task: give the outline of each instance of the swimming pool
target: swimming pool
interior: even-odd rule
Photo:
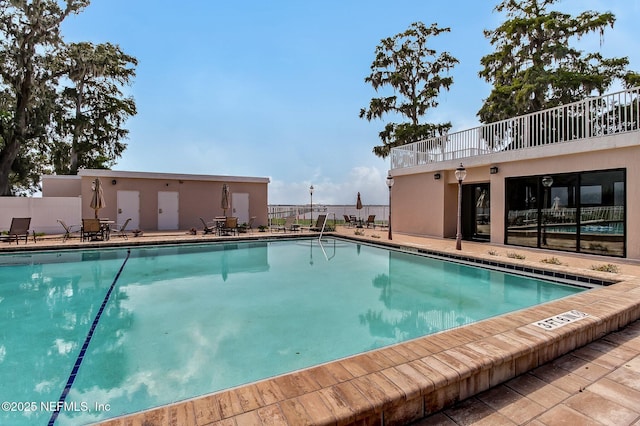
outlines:
[[[0,330],[0,380],[13,386],[2,386],[0,397],[4,401],[38,404],[31,410],[2,411],[0,423],[21,424],[45,423],[51,417],[51,404],[57,403],[88,333],[94,331],[56,424],[91,422],[216,391],[425,335],[576,293],[582,289],[371,246],[330,238],[320,246],[317,239],[148,247],[133,249],[95,328],[92,323],[128,253],[123,248],[97,251],[55,252],[0,256]]]

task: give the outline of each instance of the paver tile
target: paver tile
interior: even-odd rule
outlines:
[[[517,424],[523,424],[529,421],[545,411],[545,407],[526,397],[510,389],[509,387],[502,385],[491,389],[478,395],[477,398],[510,420]]]
[[[617,403],[633,410],[637,410],[640,405],[640,391],[628,387],[622,384],[617,383],[607,378],[603,378],[595,383],[588,387],[588,390],[597,394],[609,400]]]
[[[522,395],[526,395],[528,398],[544,407],[549,408],[568,398],[571,394],[551,384],[547,383],[531,374],[527,373],[513,379],[506,383],[506,385]]]
[[[559,405],[542,414],[536,419],[547,426],[601,426],[603,424],[581,413],[563,405]]]
[[[605,368],[596,364],[577,357],[571,354],[567,354],[553,361],[552,364],[588,380],[594,381],[604,376],[612,370],[609,368]]]
[[[565,370],[550,364],[546,364],[533,370],[531,374],[538,378],[559,388],[569,393],[575,393],[587,387],[591,382],[588,380]]]
[[[590,391],[587,390],[577,394],[568,399],[564,404],[569,407],[598,421],[606,425],[614,426],[629,425],[640,416],[640,412],[631,410]],[[640,410],[640,400],[637,406]]]
[[[477,425],[481,424],[494,425],[513,425],[515,424],[499,413],[479,400],[472,397],[456,405],[454,408],[445,410],[444,413],[458,425]]]

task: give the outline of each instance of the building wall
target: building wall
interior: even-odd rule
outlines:
[[[163,179],[116,178],[115,186],[110,179],[101,178],[106,207],[98,212],[100,217],[116,220],[118,215],[117,191],[139,191],[139,228],[143,230],[158,230],[158,191],[178,192],[179,208],[179,222],[178,229],[202,228],[200,217],[209,222],[216,216],[221,216],[225,214],[221,206],[222,185],[226,182],[216,182]],[[267,223],[267,184],[235,182],[229,184],[231,192],[249,193],[249,217],[256,216],[254,227]],[[92,183],[95,177],[83,175],[81,189],[84,202],[82,206],[82,217],[93,217],[94,213],[89,201],[92,195]],[[232,207],[226,212],[226,216],[233,216]]]
[[[268,178],[224,176],[167,174],[140,172],[128,172],[104,170],[82,170],[74,179],[64,176],[43,176],[43,197],[81,196],[82,200],[80,216],[84,218],[94,217],[95,213],[89,204],[93,194],[92,184],[96,178],[100,178],[106,206],[98,212],[99,217],[119,222],[123,220],[118,221],[118,191],[137,191],[139,195],[139,229],[144,230],[158,230],[158,193],[162,191],[178,193],[178,229],[187,230],[191,228],[202,229],[201,217],[209,223],[216,216],[221,216],[225,213],[221,207],[222,186],[225,182],[229,185],[231,193],[247,193],[249,197],[249,217],[256,216],[254,227],[268,224]],[[232,204],[226,215],[235,216]],[[229,201],[233,204],[233,196]]]
[[[640,145],[612,150],[582,153],[534,160],[518,161],[500,164],[499,169],[499,174],[493,176],[491,190],[491,212],[492,218],[491,241],[500,244],[504,243],[505,192],[504,179],[508,177],[528,176],[561,173],[626,168],[626,195],[627,257],[640,260],[640,222],[634,220],[640,213],[640,185],[635,184],[640,181],[640,169],[637,164],[640,157]]]
[[[442,236],[447,219],[441,203],[444,198],[445,202],[450,198],[450,194],[445,194],[446,186],[444,176],[439,180],[435,180],[432,173],[419,173],[421,174],[405,175],[394,177],[394,185],[392,189],[391,201],[392,205],[391,216],[392,228],[395,232],[399,232],[414,235]]]
[[[70,176],[56,176],[52,177],[46,175],[42,177],[42,197],[72,197],[74,196],[79,197],[81,193],[81,177],[76,175]]]
[[[463,184],[489,182],[491,186],[491,243],[504,244],[505,206],[505,179],[509,177],[531,176],[548,174],[626,168],[626,178],[627,258],[640,259],[640,221],[634,219],[640,215],[640,184],[640,168],[638,164],[640,157],[640,141],[637,134],[626,135],[623,147],[615,143],[623,140],[619,137],[607,139],[608,149],[577,153],[565,146],[534,149],[470,158],[465,166],[468,174]],[[450,238],[455,237],[457,218],[457,182],[454,175],[455,168],[459,163],[448,162],[439,165],[450,170],[436,170],[437,165],[430,165],[430,169],[415,169],[393,170],[394,180],[392,203],[392,219],[394,232],[416,235]],[[498,166],[498,174],[490,175],[489,169],[492,164]],[[442,178],[435,181],[433,173],[440,173]]]

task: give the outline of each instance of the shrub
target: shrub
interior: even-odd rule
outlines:
[[[559,259],[555,257],[550,257],[552,258],[545,258],[540,261],[543,263],[558,265],[562,265],[562,263]]]
[[[603,272],[618,273],[619,272],[619,268],[617,265],[611,264],[604,264],[600,265],[592,265],[590,269]]]
[[[507,252],[507,257],[515,259],[519,259],[522,260],[526,259],[526,256],[524,255],[513,252]]]

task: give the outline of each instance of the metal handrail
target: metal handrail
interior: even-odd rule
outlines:
[[[321,230],[319,236],[319,241],[322,237],[323,233],[325,229],[326,224],[328,217],[328,215],[325,215],[325,216]]]
[[[509,151],[630,132],[640,130],[640,86],[630,89],[596,97],[592,97],[576,102],[488,124],[470,129],[419,141],[391,149],[391,168],[396,169],[465,158],[505,151]]]

